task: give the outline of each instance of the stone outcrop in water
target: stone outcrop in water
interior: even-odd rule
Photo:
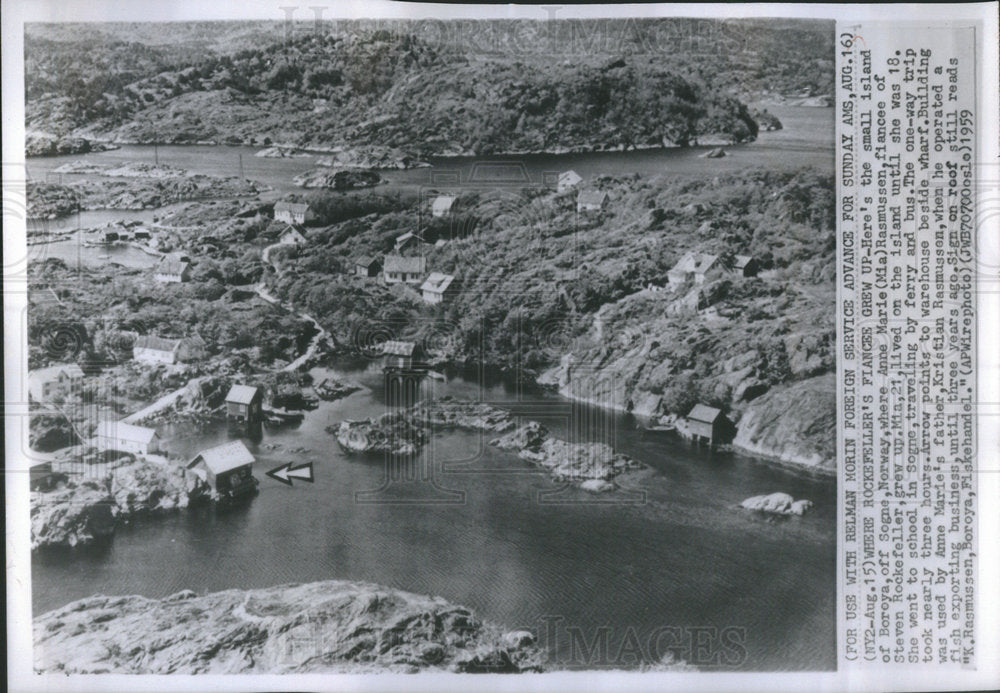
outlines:
[[[505,432],[512,430],[516,425],[514,417],[506,411],[481,402],[465,402],[446,396],[437,400],[420,402],[407,413],[410,420],[425,426],[438,427],[456,427],[482,431]]]
[[[114,533],[116,524],[143,516],[161,514],[187,507],[190,502],[210,497],[210,489],[204,481],[192,474],[185,474],[181,467],[171,464],[159,464],[147,460],[127,458],[123,463],[109,471],[106,478],[78,483],[71,481],[51,491],[31,493],[31,549],[54,547],[71,548],[110,538]],[[88,464],[80,460],[79,467]]]
[[[555,479],[576,481],[599,480],[607,481],[624,472],[641,468],[642,464],[623,454],[617,453],[607,444],[592,442],[573,443],[552,437],[546,427],[537,422],[530,422],[493,441],[490,444],[501,449],[515,451],[520,457],[548,470]],[[605,491],[608,487],[592,484],[586,489],[592,491]]]
[[[381,178],[377,172],[365,169],[339,169],[317,168],[313,170],[294,177],[292,182],[297,186],[309,189],[318,188],[337,190],[347,190],[377,186],[381,182]]]
[[[405,416],[393,413],[388,413],[378,418],[358,421],[343,421],[337,426],[330,426],[325,430],[336,436],[338,443],[346,453],[385,453],[402,456],[412,455],[419,451],[426,440],[426,433],[421,429],[411,424]]]
[[[505,634],[498,626],[478,620],[470,610],[441,600],[365,583],[331,581],[251,590],[231,590],[198,596],[189,589],[159,600],[136,596],[92,596],[34,618],[34,669],[40,673],[81,674],[111,673],[134,674],[220,674],[412,672],[429,671],[514,673],[541,670],[541,655],[530,633],[520,631]]]
[[[33,550],[44,547],[58,547],[73,548],[109,538],[113,535],[116,524],[112,500],[106,489],[92,481],[76,486],[65,486],[52,491],[32,493],[30,515],[31,546]]]
[[[25,157],[32,157],[56,156],[97,152],[114,149],[118,146],[89,140],[81,137],[69,136],[60,136],[48,133],[28,130],[25,134]]]
[[[752,497],[745,500],[740,504],[742,508],[749,510],[777,515],[796,515],[800,516],[813,507],[813,502],[804,499],[796,500],[787,493],[778,492],[770,494]]]

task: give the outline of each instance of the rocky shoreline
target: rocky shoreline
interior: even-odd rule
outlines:
[[[202,479],[173,464],[158,464],[144,459],[127,456],[106,464],[108,471],[106,478],[61,482],[52,491],[31,493],[30,528],[32,550],[80,547],[108,540],[113,536],[116,526],[142,517],[165,514],[184,508],[197,501],[211,499],[211,490]],[[91,464],[81,459],[68,463],[82,470]]]
[[[188,589],[159,600],[138,596],[90,596],[34,618],[34,668],[37,673],[82,674],[233,674],[422,672],[429,671],[464,673],[515,673],[541,671],[543,658],[532,634],[526,631],[504,632],[499,626],[476,618],[471,610],[436,597],[423,596],[368,583],[329,581],[246,590],[229,590],[200,596]]]

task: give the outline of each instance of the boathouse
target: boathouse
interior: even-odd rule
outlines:
[[[365,255],[358,258],[355,262],[355,275],[368,278],[377,277],[381,268],[381,261],[377,258]]]
[[[290,224],[295,224],[304,225],[314,220],[315,214],[311,207],[308,203],[299,203],[283,201],[275,202],[274,209],[274,219],[278,221],[283,221]]]
[[[706,442],[710,444],[724,442],[729,432],[730,425],[727,418],[719,409],[702,404],[696,404],[686,417],[688,430],[694,440],[698,442]]]
[[[574,187],[582,181],[582,177],[578,175],[575,171],[571,170],[560,173],[557,179],[557,192],[564,192]]]
[[[422,256],[387,255],[385,259],[383,274],[386,284],[405,283],[420,283],[426,268],[426,258]]]
[[[587,190],[583,190],[578,193],[577,200],[577,212],[592,211],[597,211],[602,210],[608,198],[607,193],[601,191]]]
[[[256,481],[252,475],[252,466],[255,461],[254,456],[242,441],[236,440],[201,451],[187,464],[187,469],[194,471],[208,483],[212,491],[222,496],[232,497],[251,493],[256,487]]]
[[[178,283],[187,282],[190,277],[190,265],[186,262],[169,258],[163,258],[157,265],[154,272],[154,277],[156,281],[164,283]]]
[[[454,276],[435,272],[430,274],[421,287],[422,297],[424,301],[430,304],[438,304],[453,296],[457,289],[457,284]]]
[[[29,371],[28,385],[31,398],[40,403],[64,399],[80,391],[84,374],[79,365],[75,364],[62,364]]]
[[[251,423],[259,421],[262,413],[263,391],[262,387],[237,384],[231,387],[226,397],[226,413],[228,419]]]
[[[416,343],[408,341],[390,340],[382,344],[383,369],[388,370],[409,370],[413,368],[417,354]]]
[[[143,455],[161,453],[160,440],[155,429],[139,426],[118,421],[104,421],[99,424],[95,433],[95,444],[101,450]]]
[[[439,196],[432,202],[432,215],[435,217],[443,217],[450,213],[453,205],[456,199],[454,196]]]

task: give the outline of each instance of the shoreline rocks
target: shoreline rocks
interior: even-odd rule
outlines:
[[[30,525],[32,550],[47,548],[71,548],[93,544],[112,537],[117,524],[131,521],[140,517],[167,513],[187,507],[190,503],[210,498],[210,490],[207,484],[196,475],[186,474],[181,467],[171,464],[158,464],[144,459],[128,458],[108,472],[105,479],[63,483],[52,491],[31,493]],[[80,459],[75,465],[82,467],[89,464]]]
[[[741,503],[741,507],[748,510],[775,515],[788,516],[801,516],[813,507],[813,502],[805,499],[796,500],[789,494],[780,492],[757,496],[746,499]]]
[[[396,456],[410,456],[416,454],[426,441],[426,433],[421,429],[412,425],[405,416],[392,413],[387,413],[378,418],[358,421],[343,421],[337,426],[330,425],[326,430],[335,436],[340,447],[347,453],[385,453]]]
[[[188,589],[159,600],[138,596],[91,596],[34,618],[34,670],[39,673],[82,674],[111,673],[134,674],[237,674],[405,672],[510,673],[541,671],[543,658],[532,634],[525,631],[504,633],[500,626],[477,619],[471,610],[436,597],[424,596],[367,583],[329,581],[246,590],[230,590],[199,596]]]

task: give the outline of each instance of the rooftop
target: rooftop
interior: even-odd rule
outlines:
[[[236,440],[200,452],[187,464],[188,470],[195,466],[201,460],[211,472],[216,475],[244,466],[253,464],[255,460],[254,456],[242,441]]]
[[[189,267],[189,263],[173,258],[167,257],[160,261],[156,267],[156,274],[180,275],[183,271]]]
[[[135,341],[133,347],[136,349],[149,349],[157,351],[173,352],[180,346],[181,340],[169,339],[156,336],[140,336]]]
[[[721,414],[719,409],[700,404],[696,404],[688,414],[687,419],[707,423],[714,423]]]
[[[388,272],[424,273],[426,266],[426,258],[423,256],[411,256],[389,255],[385,257],[384,270]]]
[[[140,443],[147,444],[157,435],[155,429],[139,426],[118,421],[104,421],[99,424],[94,435],[101,437],[117,439]]]
[[[578,193],[578,202],[582,204],[595,204],[600,205],[604,203],[607,198],[607,193],[601,191],[585,190]]]
[[[258,386],[252,386],[235,384],[230,389],[226,397],[226,402],[231,402],[241,404],[250,404],[260,390]]]
[[[430,291],[440,293],[447,290],[454,280],[454,276],[435,272],[430,274],[421,286],[421,291]]]
[[[82,378],[84,373],[79,365],[75,364],[59,364],[48,367],[29,371],[29,378],[46,379],[57,377],[63,373],[72,378]]]
[[[308,203],[299,203],[283,201],[275,202],[274,209],[276,211],[289,211],[299,213],[307,212],[310,207]]]
[[[393,340],[388,340],[382,344],[382,353],[387,355],[408,356],[412,356],[416,346],[414,342]]]

